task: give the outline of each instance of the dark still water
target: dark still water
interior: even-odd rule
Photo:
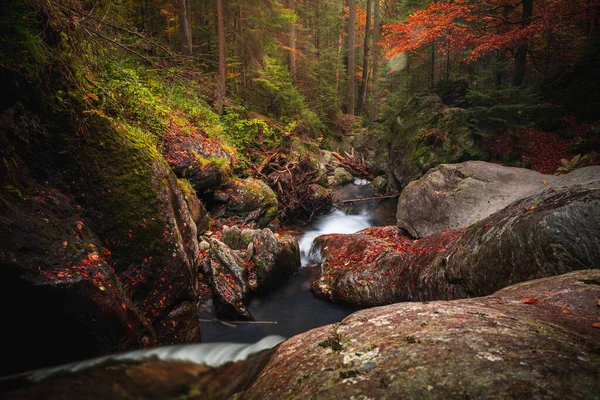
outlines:
[[[201,322],[202,342],[230,342],[253,343],[268,335],[279,335],[287,338],[314,328],[340,321],[356,309],[334,304],[317,299],[310,291],[310,285],[320,274],[319,255],[310,253],[313,240],[320,235],[334,233],[353,233],[369,227],[395,224],[396,202],[395,198],[375,201],[364,201],[341,205],[328,214],[321,216],[299,231],[298,239],[302,258],[302,267],[280,287],[267,295],[253,298],[248,306],[250,310],[258,323],[236,323],[232,327],[216,321]],[[373,188],[367,185],[368,182],[357,180],[355,184],[346,185],[337,191],[335,197],[337,202],[348,199],[373,197]]]

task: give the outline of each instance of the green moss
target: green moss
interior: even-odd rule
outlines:
[[[84,121],[86,129],[81,131],[81,136],[63,135],[63,144],[72,159],[77,159],[83,186],[87,189],[87,196],[92,197],[95,211],[101,214],[100,229],[104,234],[114,255],[126,263],[142,257],[146,258],[159,253],[164,225],[157,198],[160,186],[165,184],[164,178],[160,181],[156,181],[161,169],[169,171],[168,166],[156,148],[154,138],[146,134],[140,129],[124,122],[105,117],[96,112],[88,112]]]
[[[334,329],[327,339],[317,344],[321,347],[326,348],[330,348],[334,351],[338,352],[342,350],[343,348],[341,341],[342,339],[341,335]]]
[[[22,194],[20,190],[16,188],[15,188],[11,185],[5,185],[3,189],[5,192],[13,194],[19,196],[17,197],[22,197]]]

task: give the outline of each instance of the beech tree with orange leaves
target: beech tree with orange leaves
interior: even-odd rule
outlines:
[[[402,53],[421,56],[416,59],[422,62],[423,56],[420,51],[433,46],[442,55],[464,63],[469,63],[495,53],[497,61],[502,62],[512,61],[512,86],[520,86],[523,82],[527,63],[537,72],[546,72],[551,64],[563,64],[573,62],[594,25],[596,5],[589,1],[557,0],[494,0],[485,2],[470,0],[457,0],[455,1],[436,1],[410,15],[405,22],[390,24],[385,27],[386,32],[383,43],[389,57]],[[544,68],[539,64],[544,61]]]

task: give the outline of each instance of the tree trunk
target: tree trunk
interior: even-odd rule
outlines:
[[[430,78],[430,89],[433,89],[435,84],[435,46],[432,42],[431,49],[431,59]]]
[[[180,24],[180,32],[182,39],[183,45],[186,50],[187,54],[192,55],[192,37],[191,26],[188,13],[187,7],[186,0],[178,0],[178,4]]]
[[[356,9],[355,0],[348,0],[349,11],[348,26],[347,30],[348,34],[348,49],[347,72],[348,76],[347,95],[347,113],[354,116],[355,100],[355,29]]]
[[[514,67],[514,73],[513,77],[512,86],[522,86],[525,74],[526,65],[528,48],[526,43],[522,43],[518,48],[515,56]],[[533,0],[523,0],[523,5],[521,26],[524,28],[531,24],[531,20],[533,9]]]
[[[371,17],[372,0],[366,0],[366,20],[364,41],[363,50],[363,68],[361,84],[360,93],[359,105],[359,109],[361,113],[365,106],[367,95],[369,75],[369,35],[371,27]]]
[[[217,111],[220,116],[223,112],[223,108],[226,92],[226,64],[225,41],[224,21],[223,4],[223,0],[217,0],[217,14],[218,36],[219,58],[219,81],[217,93]]]
[[[374,0],[374,15],[373,38],[372,73],[372,97],[376,97],[377,93],[379,74],[379,68],[380,52],[379,43],[381,34],[380,19],[380,0]],[[378,102],[376,99],[372,102],[371,113],[371,122],[375,119],[378,113]]]
[[[289,33],[289,45],[290,49],[289,54],[289,64],[290,72],[292,80],[295,85],[297,83],[296,74],[297,76],[296,59],[296,28],[295,23],[291,23]],[[295,2],[294,0],[287,0],[287,6],[289,9],[294,10]]]

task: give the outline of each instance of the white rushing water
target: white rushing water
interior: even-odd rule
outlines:
[[[369,180],[360,178],[356,177],[355,176],[353,183],[355,185],[360,186],[364,186],[369,184],[372,182]]]
[[[231,362],[235,362],[247,359],[250,356],[263,350],[271,348],[285,340],[285,338],[277,335],[270,335],[253,344],[233,343],[215,343],[183,344],[136,350],[71,363],[1,378],[3,380],[18,379],[22,377],[34,382],[38,382],[56,376],[77,373],[101,366],[127,362],[137,362],[153,358],[165,361],[181,361],[205,365],[209,367],[219,367]]]
[[[338,209],[330,214],[321,217],[311,226],[314,228],[307,231],[298,239],[300,250],[302,266],[314,265],[322,262],[320,252],[313,252],[312,249],[314,239],[321,235],[332,234],[336,233],[343,234],[347,234],[354,233],[373,226],[372,217],[370,211],[355,215],[348,215]]]

